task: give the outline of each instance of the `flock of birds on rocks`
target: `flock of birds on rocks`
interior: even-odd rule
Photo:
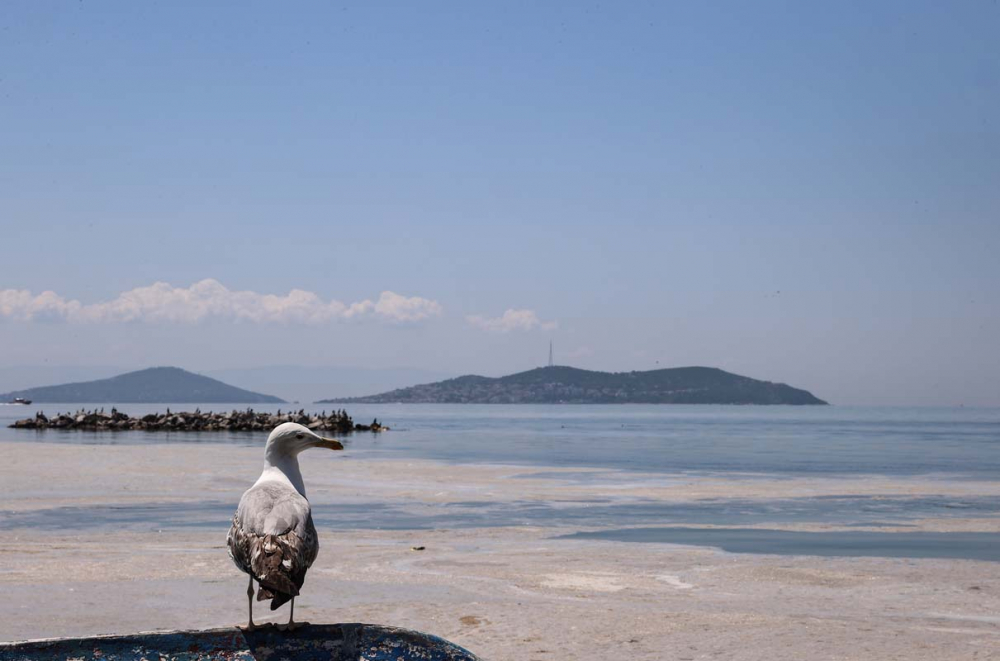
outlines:
[[[243,411],[219,412],[202,412],[199,408],[192,412],[171,412],[169,408],[163,413],[153,413],[138,417],[132,417],[114,408],[108,413],[103,408],[99,410],[80,410],[74,413],[62,413],[49,417],[39,411],[34,417],[16,421],[9,427],[20,429],[60,429],[94,431],[228,431],[249,432],[270,430],[284,423],[293,422],[313,431],[351,432],[362,431],[382,432],[390,429],[376,420],[369,425],[356,424],[344,410],[308,414],[304,410],[272,413],[256,412],[249,408]]]

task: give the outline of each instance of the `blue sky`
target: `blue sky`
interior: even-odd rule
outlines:
[[[268,3],[6,2],[0,12],[0,139],[0,365],[174,364],[204,370],[276,364],[364,365],[500,374],[542,364],[553,338],[558,362],[610,371],[701,364],[799,385],[837,403],[1000,404],[1000,46],[1000,9],[996,2],[720,3],[297,3],[293,11]],[[208,278],[223,288],[192,296],[189,288]],[[281,299],[294,289],[316,295],[296,303]],[[397,304],[377,306],[384,291],[398,294]]]

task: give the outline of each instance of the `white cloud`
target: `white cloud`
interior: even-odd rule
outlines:
[[[316,293],[295,289],[285,295],[263,294],[251,291],[232,291],[214,279],[206,279],[184,288],[161,282],[123,292],[113,300],[85,305],[75,300],[68,300],[51,291],[35,295],[26,290],[0,290],[0,318],[22,321],[45,320],[62,320],[81,323],[146,322],[194,323],[210,318],[218,318],[255,323],[293,323],[316,324],[356,318],[374,318],[397,323],[418,321],[441,314],[441,305],[435,301],[419,297],[406,297],[390,291],[383,291],[377,301],[365,300],[348,305],[336,300],[323,301]]]
[[[442,311],[441,305],[435,301],[417,297],[406,297],[390,291],[383,291],[374,306],[375,314],[385,318],[401,322],[409,322],[422,320],[430,316],[440,315]]]
[[[478,315],[471,315],[466,317],[466,321],[474,327],[493,332],[529,331],[538,328],[545,330],[553,330],[558,327],[555,321],[542,322],[534,311],[526,309],[508,309],[499,317],[491,318]]]
[[[77,313],[82,306],[76,301],[67,301],[50,290],[35,296],[26,290],[9,290],[0,290],[0,318],[7,318],[22,321],[27,321],[35,319],[44,320],[53,320],[65,318]]]

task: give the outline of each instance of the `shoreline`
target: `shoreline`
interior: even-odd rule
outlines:
[[[1000,653],[1000,579],[996,563],[972,560],[734,554],[707,547],[556,538],[561,534],[609,529],[620,508],[736,502],[742,507],[793,499],[814,503],[853,495],[880,503],[942,495],[949,498],[1000,497],[1000,482],[889,477],[811,478],[668,475],[570,467],[476,465],[318,453],[303,455],[302,468],[320,536],[320,552],[296,604],[296,615],[313,623],[359,621],[406,627],[442,636],[486,658],[588,661],[625,655],[641,661],[714,655],[735,659],[865,658],[966,659]],[[0,492],[7,522],[13,516],[46,516],[63,507],[79,516],[92,507],[118,515],[154,503],[186,507],[171,527],[156,529],[114,520],[91,529],[84,524],[5,527],[0,582],[7,598],[0,603],[0,640],[231,626],[245,619],[245,579],[225,554],[225,531],[215,518],[227,516],[261,469],[260,447],[219,443],[95,445],[3,441]],[[1000,532],[1000,518],[945,507],[938,515],[906,519],[907,527],[870,526],[865,530]],[[787,521],[740,526],[768,530],[858,531],[840,521]],[[425,529],[337,528],[340,519],[372,526],[391,513],[432,526]],[[520,525],[516,517],[541,510],[562,516],[552,525]],[[288,614],[256,605],[260,622],[282,621]],[[600,508],[608,508],[607,525],[586,524]],[[505,512],[507,525],[490,525]],[[477,525],[455,526],[463,516]],[[721,527],[706,520],[701,528]]]

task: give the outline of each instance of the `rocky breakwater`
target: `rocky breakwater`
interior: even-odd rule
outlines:
[[[370,425],[356,424],[344,410],[318,413],[307,413],[303,410],[283,413],[280,409],[277,413],[256,412],[251,409],[218,413],[201,411],[197,409],[193,412],[176,412],[154,413],[139,417],[132,417],[113,407],[109,413],[101,410],[81,410],[74,413],[63,413],[49,417],[39,411],[34,417],[16,421],[9,427],[17,429],[58,429],[92,431],[151,431],[206,432],[218,431],[247,432],[269,431],[278,425],[287,422],[295,422],[315,431],[347,433],[357,431],[381,432],[390,429],[375,420]]]

